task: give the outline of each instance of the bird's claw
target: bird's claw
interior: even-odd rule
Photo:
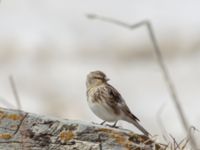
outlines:
[[[121,127],[119,126],[106,124],[106,126],[113,128],[117,128],[117,129]]]

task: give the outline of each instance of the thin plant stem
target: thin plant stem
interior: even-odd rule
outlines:
[[[15,81],[14,83],[14,79],[12,75],[11,76],[10,74],[9,79],[13,93],[14,97],[16,101],[17,107],[20,111],[21,109],[21,104],[20,100],[16,86]]]

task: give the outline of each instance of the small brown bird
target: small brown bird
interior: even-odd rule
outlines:
[[[123,120],[133,124],[134,125],[142,132],[147,136],[150,135],[139,123],[139,119],[131,113],[130,109],[129,109],[124,100],[118,91],[107,82],[109,80],[103,72],[99,71],[92,71],[94,72],[90,72],[87,76],[86,87],[87,85],[87,99],[89,106],[95,115],[96,115],[103,120],[105,121],[101,123],[103,124],[107,121],[108,122],[114,122],[116,123],[112,126],[115,126],[118,120]]]

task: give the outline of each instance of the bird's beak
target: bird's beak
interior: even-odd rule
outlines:
[[[107,81],[111,80],[109,78],[105,78],[106,82]]]

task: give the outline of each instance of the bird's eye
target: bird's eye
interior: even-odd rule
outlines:
[[[99,80],[103,79],[99,77],[94,77],[94,79],[101,79]]]

